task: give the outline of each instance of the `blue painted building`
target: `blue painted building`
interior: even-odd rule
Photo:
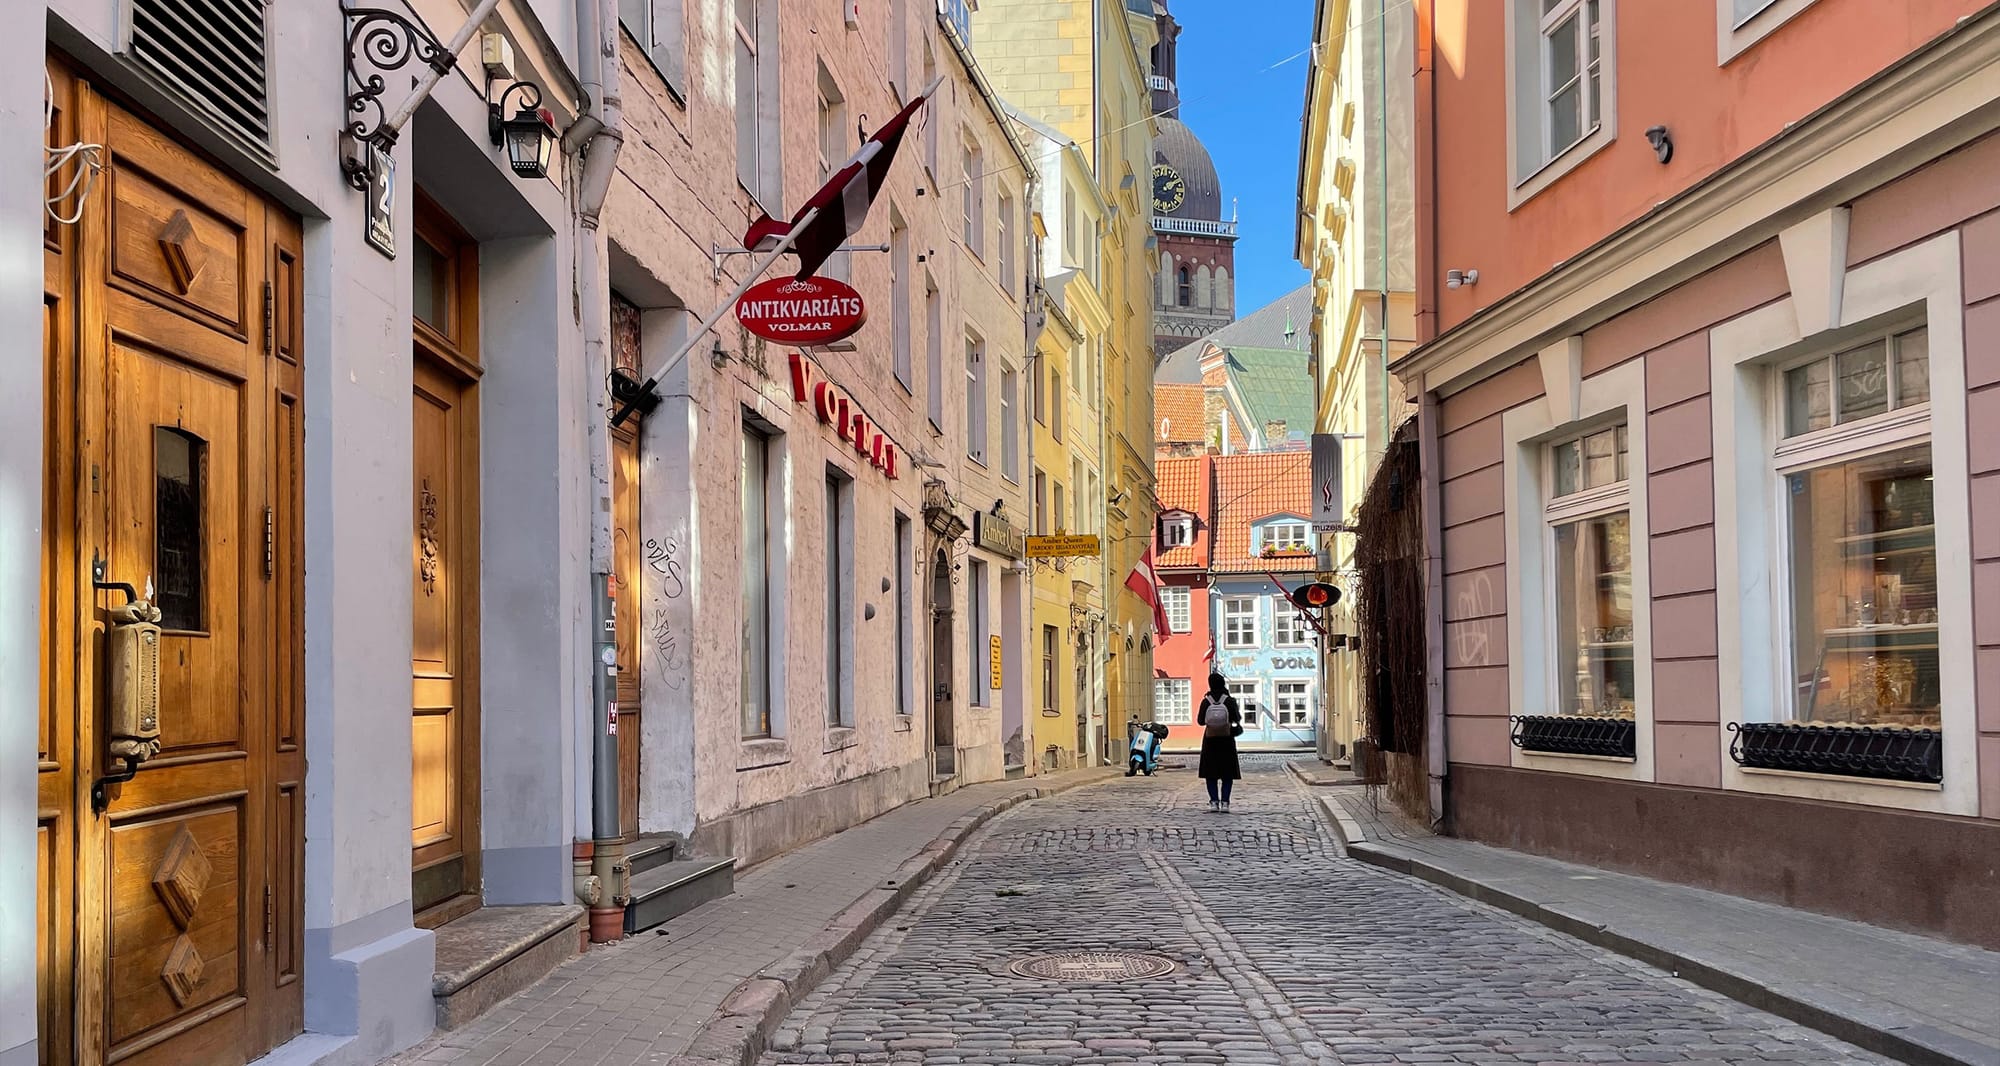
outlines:
[[[1210,568],[1209,619],[1214,642],[1211,664],[1226,677],[1244,712],[1244,731],[1238,743],[1245,747],[1312,749],[1323,705],[1319,672],[1320,638],[1312,623],[1287,600],[1284,590],[1310,580],[1316,565],[1309,522],[1310,456],[1305,451],[1212,456],[1216,466],[1215,546]]]

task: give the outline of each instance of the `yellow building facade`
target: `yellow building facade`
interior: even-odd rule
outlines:
[[[1313,61],[1306,88],[1298,190],[1297,259],[1313,274],[1312,366],[1316,389],[1315,433],[1332,437],[1337,444],[1315,439],[1315,448],[1339,448],[1344,519],[1349,522],[1395,431],[1411,409],[1386,371],[1385,346],[1392,362],[1414,344],[1414,309],[1412,33],[1411,8],[1365,0],[1319,0],[1315,15]],[[1358,654],[1353,645],[1353,591],[1355,536],[1334,531],[1320,535],[1321,576],[1343,591],[1342,601],[1326,613],[1320,660],[1324,720],[1317,741],[1323,758],[1343,758],[1366,732]]]
[[[1151,299],[1155,268],[1150,244],[1149,147],[1153,134],[1145,61],[1154,33],[1150,2],[1142,16],[1120,0],[985,0],[972,17],[974,54],[1013,115],[1039,171],[1044,324],[1037,346],[1031,423],[1034,532],[1097,534],[1100,554],[1036,562],[1030,639],[1040,678],[1027,762],[1040,771],[1122,758],[1126,719],[1151,719],[1150,608],[1123,585],[1150,539],[1153,522]]]

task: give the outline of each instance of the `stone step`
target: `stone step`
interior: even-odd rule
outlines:
[[[438,1028],[448,1030],[460,1027],[499,1002],[531,985],[583,950],[587,934],[585,908],[573,905],[484,907],[435,930],[436,959],[433,986]]]
[[[684,845],[679,834],[661,834],[657,835],[643,835],[626,845],[625,855],[629,876],[633,877],[671,862],[679,857]]]
[[[658,926],[707,902],[733,895],[735,859],[697,858],[678,859],[654,866],[630,877],[630,899],[625,912],[625,931],[629,935]]]

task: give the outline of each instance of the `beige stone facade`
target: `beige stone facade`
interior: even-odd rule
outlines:
[[[692,5],[677,25],[625,26],[623,103],[628,142],[607,211],[612,288],[641,308],[643,371],[656,370],[695,321],[724,298],[754,260],[714,251],[737,247],[760,207],[785,218],[879,125],[936,77],[944,81],[909,132],[855,245],[890,249],[839,253],[821,273],[850,281],[868,304],[868,323],[849,341],[807,356],[901,452],[894,478],[874,467],[794,394],[790,351],[753,338],[729,320],[668,378],[640,437],[639,540],[651,564],[641,567],[642,831],[692,834],[698,846],[750,861],[857,822],[914,797],[1002,775],[1003,716],[1019,713],[1028,680],[1026,584],[1003,527],[1026,514],[1021,376],[1029,346],[1023,310],[1030,245],[1026,208],[1032,174],[948,18],[926,3],[871,5],[850,25],[837,5],[797,7],[759,0],[746,27],[723,5]],[[966,529],[951,539],[932,532],[952,516]],[[655,18],[682,5],[654,3]]]

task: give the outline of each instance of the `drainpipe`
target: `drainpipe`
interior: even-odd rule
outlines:
[[[1420,477],[1425,541],[1426,758],[1430,812],[1433,828],[1449,828],[1446,794],[1448,754],[1443,686],[1444,657],[1441,490],[1435,479],[1440,472],[1437,424],[1440,409],[1436,395],[1426,389],[1419,396]],[[1435,3],[1418,3],[1417,47],[1414,106],[1429,113],[1426,128],[1413,146],[1415,152],[1417,240],[1426,242],[1428,254],[1415,278],[1418,342],[1423,343],[1436,336],[1441,318],[1435,268],[1439,258],[1437,167],[1437,132]]]
[[[615,13],[609,0],[576,0],[579,70],[586,108],[565,138],[565,151],[582,156],[577,192],[578,235],[577,288],[584,347],[585,380],[593,398],[585,427],[592,488],[590,555],[593,635],[592,795],[588,877],[580,877],[579,894],[589,909],[591,941],[604,942],[622,938],[628,890],[619,808],[615,616],[612,599],[611,492],[608,379],[612,360],[609,348],[610,295],[606,283],[600,218],[623,142]],[[578,872],[581,876],[585,849],[578,847]]]
[[[1378,0],[1377,26],[1380,64],[1378,120],[1380,159],[1376,160],[1376,168],[1381,175],[1380,206],[1381,243],[1380,340],[1381,382],[1383,402],[1383,452],[1385,456],[1393,431],[1389,367],[1390,357],[1390,228],[1388,144],[1389,77],[1386,11],[1387,0]]]

